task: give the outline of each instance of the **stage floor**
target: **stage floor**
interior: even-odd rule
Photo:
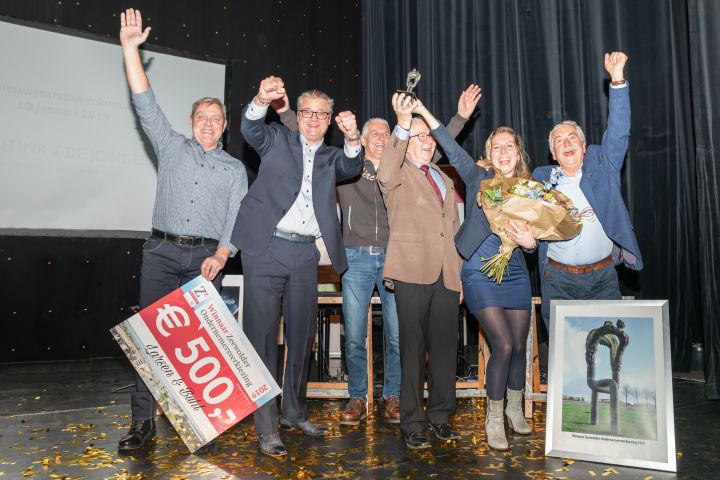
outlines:
[[[509,437],[511,448],[507,453],[489,450],[483,438],[484,399],[459,399],[453,426],[464,436],[460,441],[445,443],[435,440],[432,449],[417,452],[406,449],[397,426],[386,422],[377,408],[363,425],[341,428],[337,420],[346,400],[309,400],[311,419],[331,428],[330,437],[319,439],[291,432],[281,433],[289,453],[286,460],[278,461],[257,453],[255,436],[251,419],[247,419],[195,454],[190,454],[164,418],[158,419],[158,435],[144,455],[122,456],[116,452],[118,439],[126,432],[129,420],[130,389],[115,391],[134,382],[129,363],[123,358],[68,362],[0,365],[0,479],[103,479],[126,480],[157,479],[308,479],[333,478],[463,479],[486,478],[509,479],[720,479],[720,403],[705,400],[703,383],[675,378],[674,386],[675,418],[678,456],[678,474],[544,457],[544,408],[537,406],[532,425],[535,433],[528,437]]]

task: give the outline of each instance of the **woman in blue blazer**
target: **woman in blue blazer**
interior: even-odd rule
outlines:
[[[502,283],[498,284],[479,270],[484,263],[483,258],[488,258],[497,253],[501,242],[499,237],[492,232],[487,219],[477,202],[480,182],[494,176],[530,178],[527,157],[521,136],[509,127],[500,127],[491,132],[485,144],[484,160],[492,162],[488,170],[479,165],[463,150],[424,106],[420,105],[414,111],[422,116],[431,128],[431,132],[466,185],[466,218],[455,239],[456,247],[464,260],[461,275],[465,301],[468,308],[479,321],[489,340],[492,352],[487,368],[486,385],[488,404],[485,425],[490,448],[505,450],[508,446],[504,428],[503,405],[506,394],[508,425],[518,434],[529,434],[531,430],[524,418],[521,403],[525,380],[526,358],[526,341],[529,331],[531,300],[530,280],[523,255],[519,248],[514,250]],[[530,252],[537,247],[528,224],[510,224],[504,232],[517,244]]]

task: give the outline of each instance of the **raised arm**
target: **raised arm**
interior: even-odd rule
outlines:
[[[126,75],[131,93],[135,94],[144,92],[149,89],[149,82],[144,70],[139,50],[139,46],[146,41],[152,27],[148,27],[143,30],[141,12],[131,8],[120,14],[120,21],[121,25],[119,37],[123,52]]]
[[[280,77],[269,76],[261,81],[257,94],[247,106],[244,112],[241,127],[241,132],[246,141],[261,155],[267,151],[274,141],[274,136],[273,131],[265,122],[268,106],[274,101],[283,98],[285,91],[284,83]]]
[[[151,28],[142,29],[142,19],[140,10],[128,9],[120,14],[120,27],[119,38],[123,53],[126,76],[129,88],[132,95],[132,102],[141,125],[152,145],[158,160],[158,166],[160,170],[173,161],[172,157],[165,154],[172,143],[181,141],[184,137],[173,130],[172,126],[163,113],[155,98],[142,64],[139,47],[148,37]]]
[[[419,99],[414,101],[413,110],[412,112],[419,115],[424,119],[428,126],[430,130],[434,130],[441,126],[439,121],[424,105]]]
[[[392,98],[392,105],[397,117],[397,124],[386,144],[380,163],[382,166],[378,171],[377,180],[382,192],[385,193],[392,191],[402,184],[402,165],[404,161],[409,138],[409,131],[411,126],[413,109],[415,108],[415,103],[411,97],[403,94],[395,93]]]
[[[286,94],[283,80],[279,77],[270,76],[262,80],[259,87],[258,92],[253,99],[253,103],[257,106],[266,108],[274,101],[281,100],[284,96],[286,99]]]
[[[271,104],[272,108],[276,111],[282,124],[286,126],[290,131],[294,132],[298,131],[297,117],[295,112],[291,109],[287,93],[282,98],[272,101]]]
[[[458,116],[466,121],[471,117],[482,95],[481,88],[475,84],[470,84],[461,94],[458,100],[458,108],[456,118]],[[460,132],[456,132],[450,129],[450,123],[448,126],[448,131],[455,136]]]
[[[467,186],[479,175],[486,177],[486,171],[477,165],[467,152],[456,142],[446,129],[429,111],[419,100],[418,104],[414,112],[422,116],[431,130],[433,136],[448,157],[451,164],[457,171],[463,181]]]
[[[460,133],[473,113],[481,97],[481,90],[479,86],[472,84],[462,91],[458,100],[458,106],[457,113],[454,115],[446,126],[448,132],[454,139]],[[432,160],[433,163],[437,163],[442,156],[439,150],[436,150]]]
[[[604,168],[610,169],[619,172],[622,168],[628,147],[630,133],[631,117],[629,94],[629,86],[625,79],[624,70],[628,57],[622,52],[605,53],[604,62],[605,68],[611,78],[609,94],[609,108],[607,128],[603,135],[599,160]]]
[[[361,172],[362,168],[362,162],[360,138],[360,133],[358,129],[355,115],[350,111],[342,111],[334,118],[338,127],[343,134],[345,142],[344,146],[344,150],[342,158],[335,162],[336,180],[339,182],[353,178]]]

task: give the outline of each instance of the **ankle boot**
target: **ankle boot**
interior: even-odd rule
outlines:
[[[142,449],[156,434],[156,429],[154,419],[150,418],[151,419],[140,420],[134,419],[127,434],[120,439],[118,446],[118,450],[121,454],[134,452],[134,451]]]
[[[517,434],[524,435],[528,435],[531,433],[531,429],[527,423],[523,414],[522,403],[523,390],[513,390],[507,387],[507,405],[505,411],[508,421],[508,426]]]
[[[485,426],[488,444],[489,444],[490,448],[498,450],[508,450],[508,443],[505,435],[503,409],[503,400],[492,400],[488,399],[487,404]]]

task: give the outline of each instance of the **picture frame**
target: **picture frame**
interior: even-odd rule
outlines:
[[[550,306],[549,357],[545,455],[619,465],[676,472],[676,458],[669,325],[668,300],[553,300]]]

